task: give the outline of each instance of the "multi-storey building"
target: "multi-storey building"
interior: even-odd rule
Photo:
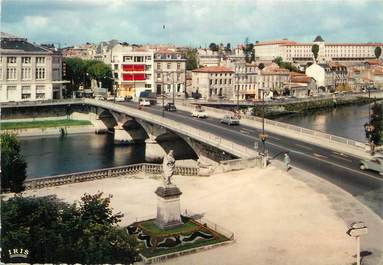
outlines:
[[[213,66],[209,67],[204,67],[196,69],[192,71],[192,93],[198,93],[205,99],[210,100],[229,99],[233,99],[234,72],[230,68],[222,66]]]
[[[135,101],[139,99],[141,92],[148,90],[155,92],[154,83],[154,52],[143,48],[121,45],[117,45],[111,49],[111,63],[115,84],[115,91],[119,97],[131,97]]]
[[[238,62],[234,64],[234,73],[235,71],[234,80],[235,84],[234,85],[234,93],[233,98],[241,100],[252,100],[260,98],[259,94],[260,92],[258,89],[257,83],[259,72],[259,70],[256,64],[252,64],[244,62]]]
[[[78,46],[71,47],[67,47],[62,49],[63,58],[64,57],[68,57],[72,58],[74,57],[84,59],[93,59],[95,55],[96,50],[96,46],[91,44],[87,44]]]
[[[18,37],[1,32],[0,65],[0,102],[19,101],[30,101],[39,100],[58,99],[62,97],[63,84],[62,77],[62,56],[59,52],[41,47],[27,42],[27,39]]]
[[[158,49],[154,55],[154,70],[155,90],[157,94],[167,94],[171,96],[184,96],[186,91],[186,59],[182,55],[182,54],[169,49]]]
[[[375,58],[374,50],[377,46],[383,48],[383,43],[327,43],[318,35],[313,42],[307,43],[300,43],[286,39],[273,41],[257,42],[254,46],[255,55],[257,60],[272,60],[278,57],[282,57],[283,60],[287,62],[308,62],[313,61],[312,45],[317,44],[319,47],[319,51],[317,61],[319,63],[323,63],[331,61],[363,61]]]
[[[221,61],[221,55],[218,53],[220,52],[212,51],[209,49],[198,49],[197,52],[197,62],[199,66],[206,67],[215,66],[219,66]]]
[[[284,82],[286,82],[289,78],[290,73],[288,69],[281,68],[277,65],[273,63],[259,71],[259,73],[257,76],[257,86],[259,90],[264,91],[271,91],[275,92],[279,94],[283,92],[282,91],[284,87]],[[258,92],[261,93],[263,92]]]

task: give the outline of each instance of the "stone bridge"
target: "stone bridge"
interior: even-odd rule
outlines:
[[[2,105],[2,111],[8,119],[13,119],[31,117],[37,118],[44,114],[48,117],[66,116],[73,119],[77,119],[90,120],[96,128],[96,133],[110,132],[114,132],[114,139],[116,144],[126,144],[141,143],[145,142],[145,156],[147,162],[157,162],[161,161],[165,153],[172,149],[177,159],[193,158],[198,160],[201,166],[215,164],[220,161],[236,158],[247,158],[254,157],[258,154],[253,150],[222,138],[214,134],[195,129],[191,126],[184,123],[177,122],[168,118],[142,111],[130,106],[117,104],[110,102],[91,99],[79,99],[77,100],[71,100],[51,102],[41,102],[39,105],[31,103],[8,106]]]

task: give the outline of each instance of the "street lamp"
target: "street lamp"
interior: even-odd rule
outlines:
[[[162,101],[162,117],[164,117],[164,74],[162,71],[162,87],[161,91]]]
[[[265,143],[267,139],[268,135],[266,134],[265,133],[264,125],[265,113],[265,95],[266,91],[262,91],[262,133],[260,134],[260,138],[262,142],[262,155],[265,155]]]

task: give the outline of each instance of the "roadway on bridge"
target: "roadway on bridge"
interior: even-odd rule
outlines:
[[[346,154],[344,154],[318,146],[279,135],[267,132],[268,136],[266,143],[266,149],[271,157],[278,155],[275,159],[282,159],[284,152],[288,151],[292,161],[292,165],[312,173],[329,181],[355,196],[374,211],[381,217],[383,217],[382,201],[383,201],[383,179],[378,173],[367,171],[361,171],[359,168],[359,158]],[[201,119],[191,117],[191,113],[182,111],[175,112],[165,112],[165,117],[175,121],[185,123],[194,127],[217,135],[218,136],[250,148],[254,148],[254,143],[257,142],[259,148],[263,148],[259,139],[260,131],[254,128],[241,125],[237,126],[230,126],[223,124],[217,119],[213,118]],[[144,107],[143,111],[162,116],[162,110],[161,106]],[[120,103],[125,105],[137,108],[137,104],[133,103]]]

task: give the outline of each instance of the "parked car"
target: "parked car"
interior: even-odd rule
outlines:
[[[124,97],[123,97],[119,96],[121,97],[116,97],[113,99],[117,102],[123,102],[127,99]]]
[[[206,112],[206,111],[201,108],[196,108],[192,113],[192,117],[203,118],[207,118],[208,116]]]
[[[363,170],[369,170],[376,171],[381,175],[383,175],[383,157],[374,157],[369,160],[366,159],[362,160],[361,159],[360,169]]]
[[[141,101],[140,99],[139,105],[142,106],[150,106],[151,104],[149,100],[143,99]]]
[[[240,122],[239,118],[233,115],[227,114],[221,119],[221,123],[224,123],[230,125],[239,125],[240,123]]]
[[[173,104],[175,103],[167,103],[164,107],[165,110],[170,112],[171,111],[175,111],[177,110],[175,105]]]
[[[95,99],[98,100],[105,100],[105,97],[101,96],[102,95],[99,95],[95,96]]]

